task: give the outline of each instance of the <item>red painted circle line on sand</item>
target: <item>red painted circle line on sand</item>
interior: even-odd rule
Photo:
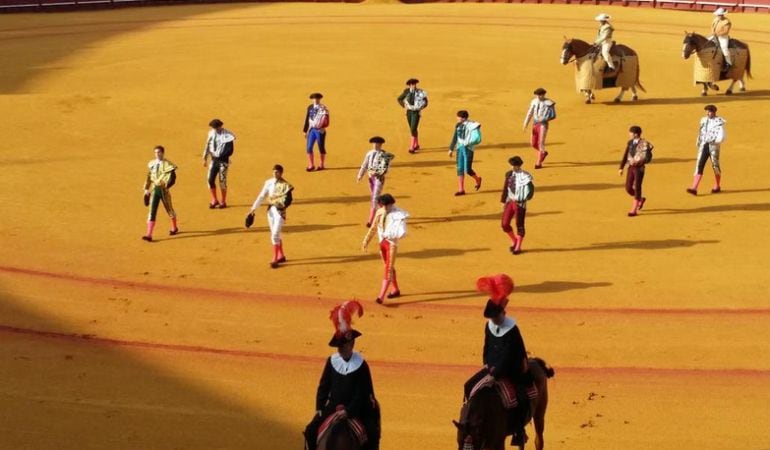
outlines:
[[[54,272],[10,266],[0,266],[0,273],[5,273],[58,280],[95,286],[103,286],[182,295],[191,295],[229,300],[264,301],[279,302],[285,306],[287,301],[313,301],[334,304],[347,300],[329,297],[271,294],[187,286],[172,286],[164,284],[86,276],[74,274]],[[770,308],[659,308],[551,307],[517,306],[516,311],[520,313],[552,313],[556,314],[573,313],[587,314],[656,315],[770,315]],[[479,305],[406,303],[398,306],[420,310],[425,309],[479,311]]]
[[[201,346],[135,341],[99,337],[92,335],[43,331],[4,325],[0,325],[0,333],[12,334],[114,347],[123,347],[150,350],[168,351],[225,356],[264,359],[295,363],[307,363],[319,365],[325,361],[326,357],[319,357],[243,350],[225,349]],[[762,369],[699,369],[643,367],[576,367],[560,366],[555,369],[560,373],[595,376],[603,375],[670,376],[727,377],[770,377],[770,370]],[[370,360],[372,366],[402,370],[460,371],[469,373],[478,369],[477,365],[432,363],[405,361],[394,361]]]

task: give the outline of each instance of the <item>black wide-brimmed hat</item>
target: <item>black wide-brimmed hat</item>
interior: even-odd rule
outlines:
[[[353,328],[345,333],[339,336],[335,333],[332,337],[329,342],[329,346],[334,347],[339,347],[345,344],[354,340],[363,334]]]
[[[310,94],[309,98],[312,99],[322,99],[323,97],[324,96],[320,93],[317,92]]]
[[[485,309],[483,314],[485,318],[492,318],[496,317],[505,310],[505,305],[506,307],[509,299],[504,299],[504,304],[499,303],[492,300],[493,299],[488,299]]]
[[[353,340],[362,335],[359,331],[352,329],[352,315],[357,314],[360,318],[363,314],[363,307],[357,300],[351,300],[338,305],[330,311],[330,319],[335,327],[335,332],[329,342],[329,346],[334,347],[339,347]]]

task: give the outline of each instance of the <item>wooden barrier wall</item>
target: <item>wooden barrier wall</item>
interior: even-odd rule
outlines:
[[[770,12],[770,0],[740,0],[736,2],[722,1],[688,0],[402,0],[403,3],[450,2],[489,3],[531,3],[554,4],[581,4],[660,8],[699,11],[712,11],[721,6],[731,12]],[[211,3],[230,2],[234,0],[0,0],[0,12],[32,12],[96,8],[105,8],[146,5],[165,5],[199,3]],[[285,1],[304,1],[357,3],[363,0],[281,0]],[[246,0],[243,2],[269,2],[265,0]]]

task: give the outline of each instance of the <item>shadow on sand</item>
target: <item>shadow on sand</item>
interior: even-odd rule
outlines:
[[[736,92],[732,95],[725,95],[724,91],[728,86],[723,85],[719,94],[703,97],[699,95],[700,87],[694,88],[693,95],[688,97],[666,98],[641,98],[634,103],[641,105],[676,105],[693,104],[704,105],[710,103],[717,105],[730,102],[739,101],[747,101],[770,100],[770,90],[761,90],[741,92]],[[618,103],[609,102],[604,104],[613,106],[626,104],[628,102]]]
[[[442,291],[419,293],[403,294],[396,300],[386,300],[383,306],[394,308],[412,304],[427,303],[461,299],[470,298],[480,298],[486,294],[471,290],[456,290],[454,291]],[[581,289],[588,289],[612,286],[612,283],[606,282],[589,282],[555,281],[546,281],[533,285],[516,286],[515,292],[535,294],[536,293],[553,293]],[[409,300],[408,297],[418,297],[413,300]]]
[[[736,204],[718,205],[706,206],[689,209],[653,209],[645,211],[645,215],[667,215],[690,214],[724,212],[749,211],[770,211],[770,202],[766,203],[752,203]]]
[[[418,217],[410,218],[409,223],[412,225],[421,225],[435,223],[441,223],[458,222],[484,220],[501,219],[502,211],[502,204],[500,204],[500,212],[474,215],[460,215],[436,217]],[[529,212],[528,210],[527,215],[528,218],[540,216],[562,214],[562,211],[547,211]]]
[[[567,168],[572,167],[588,167],[611,166],[619,167],[620,159],[616,160],[608,161],[560,161],[545,165],[544,168],[553,167]],[[687,158],[655,157],[653,160],[653,164],[659,165],[660,164],[682,163],[689,162],[694,163],[695,158]]]
[[[113,448],[183,448],[191,450],[217,448],[260,448],[259,442],[270,442],[271,448],[299,448],[302,444],[301,429],[289,427],[283,421],[271,419],[268,405],[251,404],[230,394],[230,381],[217,378],[218,370],[232,370],[232,357],[220,355],[203,347],[181,346],[177,349],[173,340],[155,343],[137,337],[97,336],[85,320],[81,323],[68,323],[54,316],[47,317],[27,307],[29,300],[9,294],[3,288],[0,292],[0,333],[3,383],[0,392],[4,408],[13,414],[5,416],[2,448],[108,449]],[[204,384],[201,379],[172,367],[176,358],[199,366],[208,365],[211,377]],[[105,287],[89,295],[103,295],[111,300],[128,300],[134,292],[126,292],[121,288]],[[260,380],[244,371],[241,383],[258,385]],[[169,360],[167,364],[154,363],[160,356]],[[306,392],[308,403],[314,393]],[[190,325],[174,324],[182,329]]]
[[[294,205],[301,204],[341,204],[364,203],[369,203],[371,200],[371,196],[367,195],[360,195],[354,196],[349,196],[321,197],[315,198],[302,198],[298,199],[293,202]],[[399,195],[396,200],[409,199],[412,197],[408,195]]]
[[[315,265],[338,264],[343,264],[359,262],[370,260],[376,260],[380,259],[379,253],[372,252],[358,255],[353,255],[292,259],[285,264],[286,266],[299,265]],[[427,249],[403,252],[399,252],[397,258],[416,259],[432,259],[436,258],[460,256],[468,253],[488,251],[491,248],[477,248],[463,249],[440,248],[436,249]],[[370,243],[370,251],[374,245]]]
[[[633,241],[614,242],[591,244],[587,246],[568,248],[546,248],[526,250],[526,253],[574,252],[601,250],[622,250],[626,249],[643,250],[655,250],[679,248],[691,247],[696,245],[713,244],[721,242],[717,240],[697,240],[675,239],[665,239],[663,240]]]
[[[178,235],[172,237],[156,239],[153,236],[154,242],[168,239],[171,240],[212,237],[253,232],[264,232],[269,233],[269,228],[265,226],[252,226],[249,230],[244,226],[239,227],[233,227],[214,230],[203,230],[199,231],[193,230],[181,230]],[[324,231],[341,228],[358,226],[355,224],[338,224],[333,225],[325,224],[294,224],[290,225],[284,225],[283,231],[289,233],[298,233]]]

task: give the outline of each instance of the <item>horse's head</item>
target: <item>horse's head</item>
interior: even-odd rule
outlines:
[[[574,54],[574,49],[573,51],[572,44],[573,40],[565,37],[565,40],[563,45],[560,60],[561,65],[566,65]]]
[[[682,53],[683,59],[688,59],[695,50],[696,52],[696,45],[697,43],[693,33],[689,33],[685,30],[685,36],[683,42],[683,48]]]
[[[684,59],[688,59],[691,54],[695,52],[698,52],[710,46],[715,46],[714,42],[706,37],[694,32],[689,33],[685,31],[685,36],[683,42],[683,52],[682,54]]]
[[[480,426],[465,422],[458,422],[453,420],[453,423],[457,429],[457,434],[458,450],[480,450],[481,448],[482,439],[480,433],[479,427]]]

